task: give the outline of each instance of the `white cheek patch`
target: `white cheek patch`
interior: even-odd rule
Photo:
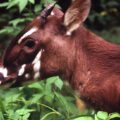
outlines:
[[[53,16],[56,14],[52,11],[51,14]]]
[[[40,73],[38,72],[37,71],[34,75],[34,79],[36,79],[40,77]]]
[[[26,75],[25,73],[25,78],[28,79],[30,78],[30,74],[28,72]]]
[[[0,67],[0,73],[3,74],[4,77],[7,77],[8,73],[8,70],[6,68],[2,67]]]
[[[41,64],[40,60],[42,52],[42,49],[36,56],[32,64],[33,64],[33,69],[35,74],[34,75],[34,79],[39,77],[40,75],[40,70]]]
[[[69,31],[67,31],[66,34],[67,36],[71,36],[72,33]]]
[[[21,65],[23,66],[19,69],[18,76],[22,76],[24,74],[26,65],[24,64],[25,65]]]
[[[39,29],[36,27],[31,28],[28,32],[27,32],[18,40],[18,44],[20,44],[21,43],[23,39],[37,31]]]
[[[41,65],[40,60],[38,61],[34,64],[33,69],[35,74],[34,75],[34,79],[38,78],[40,75],[39,71],[40,73],[40,67]]]
[[[40,60],[36,62],[33,67],[34,72],[38,72],[40,69],[41,63],[40,65]]]
[[[32,63],[33,64],[34,64],[38,61],[40,60],[42,52],[42,50],[40,51],[39,52],[36,56]]]

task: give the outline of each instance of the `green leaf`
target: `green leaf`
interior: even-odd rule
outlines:
[[[10,1],[7,7],[7,9],[9,9],[14,6],[18,5],[19,1],[20,0],[13,0],[11,1]]]
[[[95,120],[91,117],[78,117],[80,118],[71,119],[74,120]]]
[[[36,5],[35,4],[34,12],[36,13],[41,11],[42,7],[42,5],[38,5],[40,4]]]
[[[56,87],[57,87],[61,90],[63,86],[63,81],[58,77],[57,76],[55,83]]]
[[[35,0],[29,0],[30,3],[35,4]]]
[[[10,26],[6,27],[0,30],[0,34],[2,35],[3,34],[8,34],[9,33],[10,35],[11,32],[15,32],[14,31],[13,27],[8,27]]]
[[[44,100],[48,102],[49,104],[53,102],[54,98],[54,94],[51,93],[49,94],[45,96],[44,95]]]
[[[120,114],[118,113],[112,113],[111,115],[110,113],[109,119],[120,118]]]
[[[49,85],[53,84],[58,88],[61,90],[63,86],[63,81],[57,76],[53,77],[51,77],[46,80],[47,85],[51,86]]]
[[[24,10],[28,3],[28,0],[20,0],[19,3],[19,11],[22,12]]]
[[[97,116],[95,113],[95,120],[100,120]]]
[[[108,117],[108,113],[107,112],[99,111],[97,114],[97,116],[99,119],[106,120]]]
[[[0,110],[0,120],[5,120],[2,112]]]
[[[69,115],[70,111],[71,108],[70,108],[69,104],[65,98],[65,97],[60,94],[56,92],[55,93],[56,97],[60,106],[64,108],[63,109],[67,112],[65,113]]]
[[[31,99],[30,101],[33,103],[36,103],[40,101],[40,99],[45,95],[41,93],[37,93],[39,94],[34,94]]]
[[[49,4],[51,4],[55,2],[55,0],[48,0]]]
[[[24,120],[29,120],[28,117],[29,119],[30,113],[28,113],[26,114],[21,118]]]
[[[17,113],[20,115],[25,115],[36,110],[31,109],[27,109],[24,108],[16,110],[16,114]]]
[[[5,7],[9,6],[8,5],[8,2],[3,2],[5,3],[0,3],[0,8]]]
[[[26,19],[22,18],[18,18],[13,20],[12,20],[8,23],[10,24],[14,25],[12,26],[15,27],[20,23],[22,23],[26,21]]]
[[[44,85],[42,82],[37,82],[33,83],[27,86],[30,88],[39,89],[37,90],[43,91],[45,86]]]

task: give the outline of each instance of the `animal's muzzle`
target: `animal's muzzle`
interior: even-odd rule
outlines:
[[[0,85],[3,85],[11,83],[11,84],[15,82],[16,81],[16,77],[14,76],[10,76],[4,77],[4,76],[1,72],[0,75]]]

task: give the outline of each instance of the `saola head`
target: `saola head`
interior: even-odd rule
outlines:
[[[34,65],[33,66],[33,70],[40,73],[40,77],[43,78],[47,78],[45,77],[56,75],[65,76],[69,77],[72,71],[73,63],[74,65],[75,53],[75,37],[74,33],[81,25],[86,19],[90,10],[91,2],[90,0],[75,0],[64,14],[60,9],[53,7],[56,5],[50,5],[44,9],[38,17],[37,17],[27,26],[22,31],[10,44],[6,50],[4,55],[3,58],[3,67],[0,71],[3,76],[5,80],[0,80],[3,84],[6,80],[10,80],[11,78],[15,78],[22,75],[25,71],[25,67],[30,64]]]

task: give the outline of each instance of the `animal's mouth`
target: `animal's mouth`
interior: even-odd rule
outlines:
[[[10,86],[14,84],[15,82],[16,84],[16,78],[18,77],[14,76],[10,76],[4,77],[0,72],[0,84],[1,86],[5,85]]]
[[[41,61],[40,61],[42,50],[40,50],[31,64],[23,64],[18,70],[11,73],[11,72],[9,74],[8,69],[1,66],[0,69],[0,85],[4,85],[8,84],[12,85],[20,82],[21,83],[25,81],[29,81],[27,80],[32,77],[30,76],[33,75],[32,79],[33,77],[33,79],[40,78],[40,73]],[[22,79],[20,79],[22,76],[23,80],[21,82],[20,80]],[[11,69],[12,69],[12,66],[11,68],[9,71],[12,71]],[[35,73],[33,74],[31,73]]]
[[[15,81],[16,75],[14,74],[8,75],[8,69],[1,66],[0,69],[0,85],[6,84],[10,82],[14,83],[13,82]]]

